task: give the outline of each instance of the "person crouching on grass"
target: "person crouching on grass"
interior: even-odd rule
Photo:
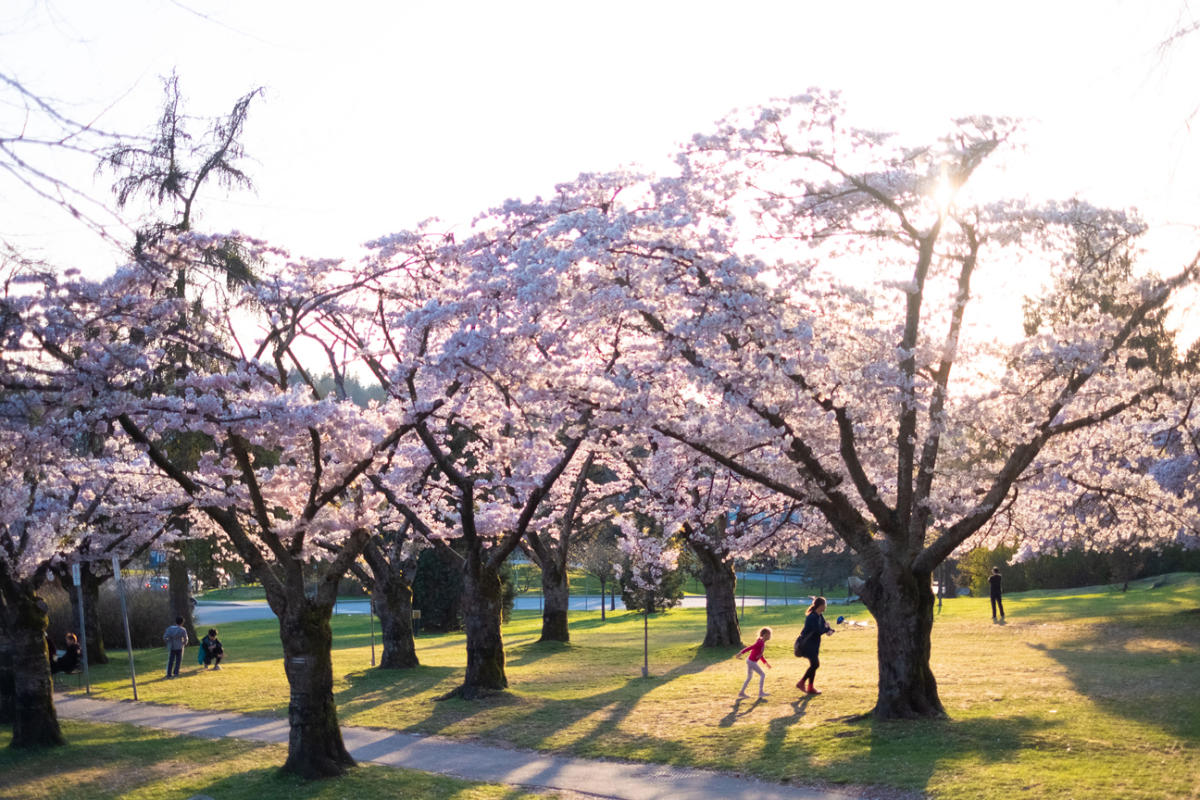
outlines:
[[[748,652],[747,663],[747,674],[746,679],[739,693],[738,698],[747,698],[746,689],[753,675],[757,673],[759,677],[759,698],[765,698],[769,694],[764,691],[765,673],[759,663],[770,669],[770,665],[767,661],[764,654],[766,642],[770,640],[773,631],[768,627],[764,627],[759,632],[758,639],[751,645],[738,652],[737,657]]]

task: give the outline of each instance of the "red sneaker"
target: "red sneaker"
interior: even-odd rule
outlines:
[[[820,695],[821,693],[820,691],[815,689],[814,685],[811,682],[805,690],[807,694],[814,695]]]

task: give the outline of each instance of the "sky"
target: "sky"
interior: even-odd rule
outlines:
[[[950,119],[976,113],[1027,119],[1021,150],[1006,155],[1004,175],[1015,195],[1082,197],[1098,204],[1138,208],[1156,231],[1151,257],[1164,270],[1200,247],[1200,142],[1193,131],[1200,100],[1200,32],[1163,50],[1161,43],[1195,17],[1185,0],[1020,0],[983,4],[932,0],[833,2],[726,2],[650,0],[604,2],[309,2],[305,0],[5,0],[0,6],[0,70],[78,118],[110,130],[147,132],[160,114],[161,76],[177,72],[188,112],[205,117],[226,113],[238,97],[259,86],[245,135],[254,192],[210,192],[202,198],[202,230],[242,230],[308,256],[353,256],[362,243],[436,217],[459,223],[509,197],[533,197],[580,173],[628,164],[663,165],[674,147],[733,109],[819,87],[840,90],[856,122],[917,137],[938,135]],[[118,263],[121,255],[58,210],[34,200],[0,174],[0,236],[28,253],[102,272]],[[44,168],[60,170],[102,203],[109,203],[111,177],[93,178],[92,165],[57,156]],[[26,124],[21,108],[0,104],[0,136]]]

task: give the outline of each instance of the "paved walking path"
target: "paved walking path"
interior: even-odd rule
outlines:
[[[342,726],[342,735],[354,759],[484,782],[519,786],[537,790],[559,790],[614,800],[853,800],[859,796],[832,791],[781,785],[720,773],[662,765],[590,760],[458,741],[446,738],[376,729]],[[60,694],[54,698],[59,716],[66,719],[129,724],[208,738],[227,737],[273,743],[288,742],[287,720],[126,701],[103,701],[82,696]]]

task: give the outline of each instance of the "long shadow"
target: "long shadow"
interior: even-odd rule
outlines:
[[[1177,613],[1149,616],[1137,622],[1124,619],[1090,629],[1086,634],[1055,647],[1034,643],[1027,646],[1051,657],[1066,669],[1067,674],[1079,693],[1109,714],[1160,728],[1194,743],[1200,740],[1200,647],[1200,614],[1183,611]]]
[[[1036,745],[1043,731],[1055,724],[1026,717],[1006,717],[957,720],[897,721],[879,721],[872,718],[843,721],[846,729],[836,734],[842,742],[842,758],[833,768],[855,776],[853,781],[860,784],[902,786],[925,792],[935,775],[946,770],[945,764],[952,764],[963,759],[981,759],[988,762],[999,763],[1015,760],[1020,752]]]
[[[344,677],[348,686],[335,694],[334,700],[339,716],[339,720],[350,717],[358,711],[384,703],[401,700],[412,695],[428,692],[461,670],[455,667],[441,667],[420,666],[410,669],[384,669],[374,668],[348,673]]]
[[[585,697],[574,697],[568,700],[543,700],[521,717],[520,724],[526,730],[543,730],[543,740],[602,712],[607,712],[588,733],[588,740],[601,740],[617,729],[646,695],[680,677],[701,672],[715,662],[729,657],[725,652],[713,653],[694,646],[691,660],[662,673],[652,674],[648,677],[630,677],[616,687]],[[424,733],[437,733],[469,717],[500,706],[528,705],[528,701],[520,699],[509,693],[499,693],[491,697],[470,701],[455,699],[441,701],[426,719],[414,726]],[[588,756],[585,748],[576,752]]]
[[[569,642],[557,642],[553,641],[541,642],[535,640],[527,643],[518,644],[505,648],[508,652],[506,663],[513,666],[524,666],[555,655],[565,653],[571,650],[572,646]]]

